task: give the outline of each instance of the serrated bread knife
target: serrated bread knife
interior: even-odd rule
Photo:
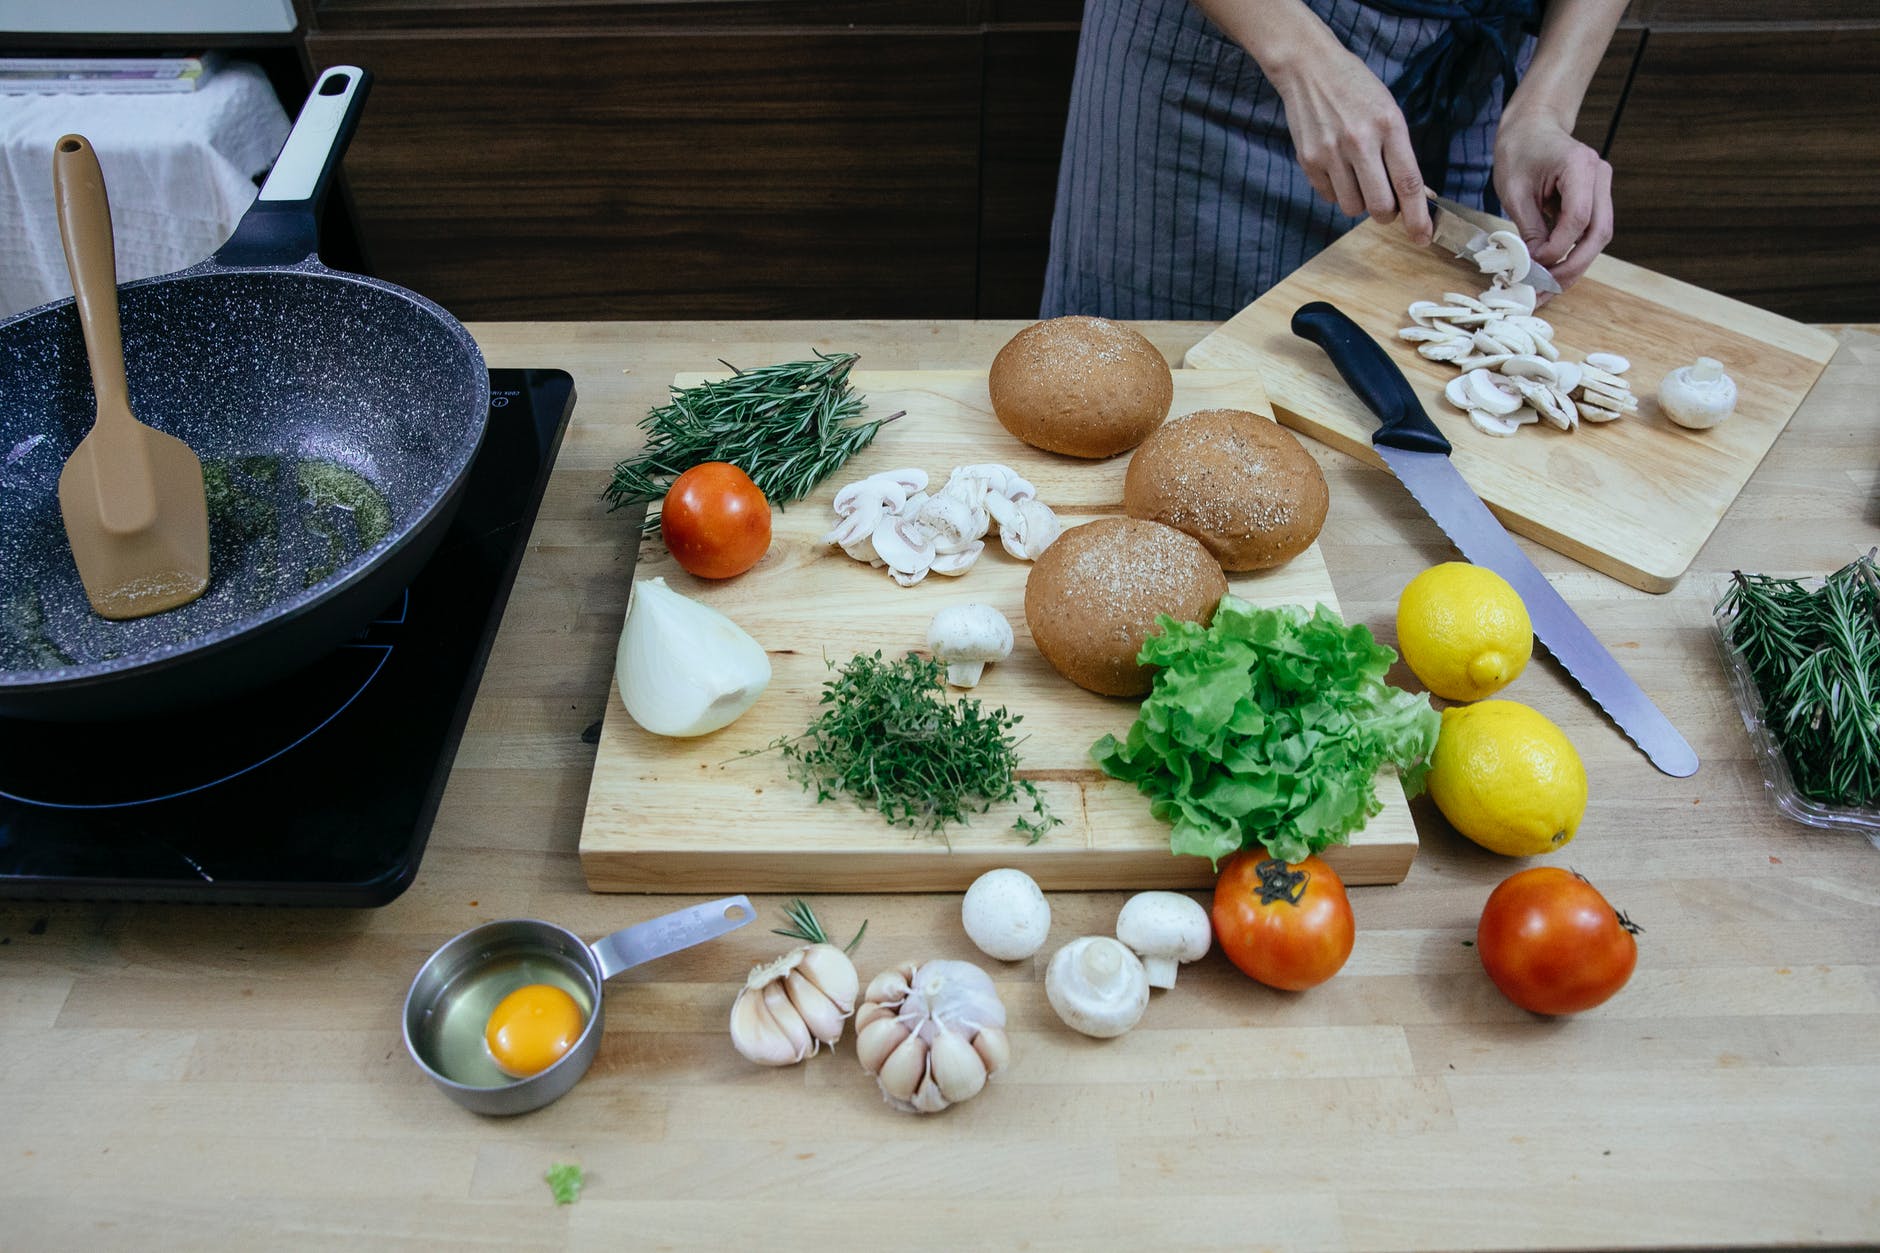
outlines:
[[[1451,445],[1428,417],[1409,382],[1381,346],[1346,315],[1328,303],[1317,301],[1301,306],[1290,323],[1295,334],[1322,347],[1349,386],[1382,423],[1372,438],[1373,447],[1421,506],[1470,562],[1494,570],[1513,586],[1527,608],[1537,637],[1573,678],[1661,772],[1676,777],[1691,776],[1700,764],[1692,748],[1527,558],[1450,461]]]

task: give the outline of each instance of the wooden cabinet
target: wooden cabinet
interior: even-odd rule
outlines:
[[[1765,27],[1728,30],[1653,29],[1648,36],[1611,146],[1616,224],[1613,254],[1764,307],[1810,321],[1880,320],[1880,70],[1880,24],[1867,29],[1812,31]]]
[[[375,74],[372,98],[345,165],[367,259],[376,273],[424,292],[464,318],[578,318],[972,316],[975,306],[980,110],[980,40],[975,32],[818,31],[728,31],[315,33],[306,42],[314,66],[357,63]]]

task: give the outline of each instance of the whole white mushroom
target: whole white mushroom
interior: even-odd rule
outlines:
[[[1049,1003],[1067,1025],[1086,1035],[1106,1039],[1125,1033],[1139,1021],[1149,1001],[1149,985],[1143,966],[1134,953],[1117,940],[1107,936],[1084,936],[1064,945],[1053,957],[1046,973],[1046,992]]]
[[[969,689],[977,685],[987,664],[1003,660],[1011,654],[1014,638],[1010,623],[1000,611],[989,605],[973,603],[942,608],[932,617],[926,639],[934,660],[945,665],[948,684]]]
[[[1120,911],[1116,927],[1117,938],[1142,958],[1150,987],[1167,989],[1175,986],[1178,964],[1196,961],[1207,954],[1211,941],[1211,922],[1207,911],[1190,897],[1173,891],[1149,891],[1132,896]]]
[[[961,904],[962,922],[969,939],[987,956],[1003,961],[1019,961],[1033,956],[1043,945],[1049,932],[1051,916],[1050,906],[1037,883],[1021,870],[1000,867],[982,874],[968,889]]]
[[[1701,356],[1695,364],[1678,368],[1667,374],[1661,382],[1658,394],[1659,406],[1673,422],[1690,429],[1705,429],[1717,425],[1733,412],[1737,399],[1737,386],[1716,359]]]

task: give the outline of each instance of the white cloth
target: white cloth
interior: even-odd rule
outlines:
[[[229,63],[194,93],[0,95],[0,318],[71,294],[53,197],[52,156],[57,138],[70,132],[85,135],[98,153],[111,206],[118,281],[169,273],[206,258],[224,243],[258,191],[253,178],[268,169],[286,138],[291,125],[263,71],[248,63]]]

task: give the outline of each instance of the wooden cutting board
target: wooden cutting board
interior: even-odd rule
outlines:
[[[1167,825],[1153,819],[1135,787],[1102,776],[1086,754],[1101,734],[1127,732],[1138,702],[1093,695],[1060,678],[1039,655],[1024,628],[1023,593],[1029,566],[1007,556],[994,542],[973,569],[957,580],[931,577],[911,589],[819,542],[834,520],[830,502],[839,487],[876,471],[917,465],[941,483],[955,465],[997,460],[1016,467],[1069,525],[1120,511],[1126,458],[1089,462],[1033,450],[1006,433],[990,412],[984,371],[856,372],[872,414],[907,412],[809,499],[773,515],[773,545],[756,569],[731,581],[707,584],[680,571],[656,536],[642,543],[636,578],[664,577],[673,589],[710,603],[745,628],[770,652],[774,678],[760,702],[738,722],[711,736],[682,741],[647,734],[628,717],[615,688],[604,720],[580,843],[583,870],[593,891],[707,892],[960,890],[993,866],[1020,866],[1048,889],[1198,888],[1213,883],[1207,860],[1170,854]],[[1062,824],[1033,846],[1009,829],[1017,810],[1005,806],[952,831],[947,842],[891,826],[844,798],[818,804],[787,776],[780,756],[739,757],[744,751],[802,731],[814,716],[828,666],[861,651],[922,649],[929,620],[938,607],[970,601],[992,604],[1012,621],[1017,643],[1010,659],[992,666],[971,696],[1023,716],[1022,775],[1037,782]],[[1393,883],[1402,880],[1417,850],[1417,835],[1399,783],[1379,778],[1383,811],[1330,859],[1350,883]],[[1235,593],[1260,603],[1338,604],[1317,544],[1281,569],[1233,580]],[[1176,372],[1174,413],[1231,406],[1271,415],[1259,377],[1252,372]]]
[[[1410,322],[1405,309],[1414,300],[1439,300],[1445,291],[1476,293],[1488,285],[1473,266],[1438,249],[1415,247],[1397,229],[1365,221],[1187,352],[1186,367],[1258,369],[1263,376],[1280,422],[1379,466],[1369,441],[1378,424],[1344,383],[1320,348],[1291,334],[1290,318],[1301,305],[1319,299],[1336,305],[1387,346],[1454,447],[1453,460],[1468,482],[1509,528],[1645,591],[1665,592],[1676,584],[1815,382],[1836,347],[1835,338],[1821,331],[1607,256],[1599,258],[1579,283],[1539,311],[1553,326],[1564,359],[1580,360],[1588,351],[1615,351],[1633,363],[1627,377],[1642,401],[1638,415],[1565,433],[1537,424],[1508,439],[1481,434],[1441,397],[1456,368],[1424,359],[1394,333]],[[1717,428],[1693,433],[1668,422],[1653,398],[1663,375],[1703,354],[1719,359],[1739,385],[1738,411]]]

